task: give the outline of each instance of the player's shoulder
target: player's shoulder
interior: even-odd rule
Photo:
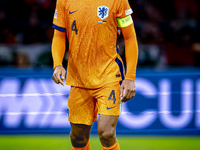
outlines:
[[[115,0],[115,2],[122,3],[127,3],[129,1],[127,0]]]
[[[118,6],[120,7],[125,5],[129,5],[129,1],[127,0],[115,0],[115,2],[114,3]]]
[[[57,0],[57,3],[66,4],[68,0]]]

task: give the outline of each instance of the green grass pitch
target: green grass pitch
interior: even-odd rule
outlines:
[[[174,137],[154,136],[150,136],[146,137],[140,136],[118,136],[118,140],[120,144],[121,150],[200,150],[200,137]],[[1,135],[0,138],[0,150],[70,150],[71,148],[70,140],[68,135],[63,136],[51,135],[47,136],[41,135],[42,136],[37,135],[33,136],[27,135],[18,136],[20,135],[11,136],[13,135]],[[101,150],[101,146],[99,140],[97,136],[91,136],[91,137],[90,141],[92,150]]]

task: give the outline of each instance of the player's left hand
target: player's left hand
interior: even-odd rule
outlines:
[[[129,100],[135,96],[136,89],[135,86],[135,82],[131,80],[125,79],[122,83],[120,87],[120,93],[121,101],[124,102],[128,101]]]

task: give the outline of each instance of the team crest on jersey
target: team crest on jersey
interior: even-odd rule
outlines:
[[[107,18],[109,15],[109,8],[106,6],[99,6],[97,9],[97,15],[101,20],[102,18],[102,20]]]

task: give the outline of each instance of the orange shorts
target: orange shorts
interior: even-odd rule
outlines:
[[[120,114],[121,109],[120,94],[120,87],[119,82],[113,82],[115,83],[110,83],[105,85],[105,86],[95,89],[89,89],[77,87],[71,87],[70,93],[68,101],[69,112],[69,116],[68,118],[71,123],[77,124],[81,124],[92,125],[93,121],[97,121],[97,113],[99,114],[106,115],[110,115],[119,116]]]

